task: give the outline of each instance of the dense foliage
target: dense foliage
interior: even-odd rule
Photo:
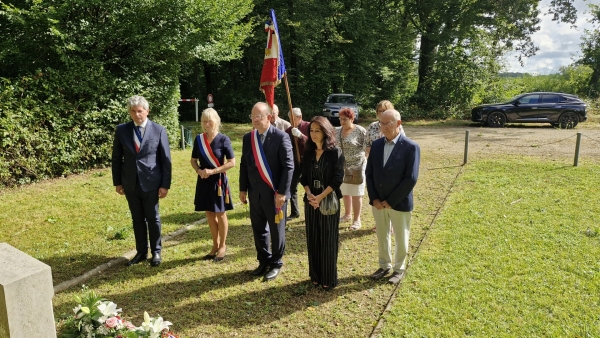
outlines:
[[[537,50],[530,35],[538,29],[539,0],[510,1],[464,0],[389,0],[367,1],[341,0],[130,0],[54,0],[48,1],[18,0],[0,1],[0,123],[0,185],[8,185],[85,170],[107,162],[114,126],[128,120],[124,99],[134,94],[145,95],[151,103],[150,117],[167,128],[171,142],[176,143],[179,119],[194,119],[194,104],[182,104],[178,111],[178,98],[204,98],[209,93],[214,94],[215,106],[225,121],[245,122],[252,103],[263,99],[258,83],[263,61],[266,36],[262,29],[269,8],[274,8],[277,15],[293,105],[301,107],[307,117],[318,114],[326,95],[335,92],[353,93],[363,105],[363,116],[374,112],[373,107],[380,100],[389,99],[402,109],[403,118],[463,118],[473,104],[504,97],[523,86],[509,84],[498,76],[502,69],[501,57],[508,51],[518,51],[521,58],[531,55]],[[582,86],[569,92],[597,93],[600,74],[597,54],[599,33],[589,31],[582,45],[584,69],[566,69],[559,79],[568,78]],[[574,23],[577,16],[571,1],[553,0],[549,8],[555,20]],[[284,115],[288,110],[288,102],[283,85],[276,90],[276,101]]]
[[[105,163],[109,158],[114,126],[128,120],[125,102],[127,97],[136,94],[144,95],[150,102],[150,117],[166,127],[171,141],[175,142],[179,128],[178,119],[179,80],[181,64],[190,60],[222,61],[239,57],[241,44],[249,32],[250,24],[242,21],[251,9],[251,0],[138,0],[122,1],[56,0],[52,1],[16,1],[2,4],[0,15],[0,75],[3,79],[0,85],[0,184],[4,185],[67,174]]]
[[[592,69],[592,73],[589,79],[588,86],[587,95],[591,97],[600,97],[600,5],[594,4],[589,4],[590,12],[592,15],[591,23],[596,27],[591,30],[586,30],[581,45],[583,57],[577,63],[588,66]]]

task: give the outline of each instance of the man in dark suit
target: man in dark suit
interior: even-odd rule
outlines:
[[[168,137],[164,128],[148,119],[149,105],[146,99],[141,96],[133,96],[128,99],[128,110],[133,121],[117,126],[113,145],[112,162],[112,169],[113,183],[119,195],[125,195],[130,209],[135,237],[137,254],[128,262],[128,266],[138,263],[147,259],[149,237],[152,258],[150,264],[154,267],[160,265],[162,244],[161,235],[161,223],[159,213],[159,199],[167,196],[171,183],[172,167]]]
[[[259,102],[254,105],[250,116],[254,130],[244,135],[239,178],[240,190],[239,196],[242,203],[250,202],[250,215],[259,266],[250,273],[255,276],[264,275],[264,279],[268,281],[277,277],[283,264],[282,259],[285,249],[285,212],[290,194],[290,186],[294,169],[294,163],[290,138],[287,134],[271,125],[269,118],[272,109],[265,103]],[[271,250],[268,249],[271,241]]]
[[[367,162],[366,173],[366,181],[370,203],[373,211],[378,242],[380,268],[370,277],[374,279],[382,279],[393,267],[393,273],[388,281],[392,284],[397,284],[401,279],[405,271],[408,250],[411,214],[413,207],[413,187],[417,184],[420,158],[420,148],[415,142],[402,135],[400,131],[401,121],[399,112],[392,109],[382,113],[379,118],[381,131],[385,137],[378,139],[373,142]],[[390,221],[395,239],[395,248],[394,261],[392,265]]]

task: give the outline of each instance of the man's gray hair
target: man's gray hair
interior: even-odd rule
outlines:
[[[386,114],[392,115],[392,116],[395,120],[396,121],[400,121],[401,119],[401,117],[400,112],[394,109],[388,109],[382,113],[382,115]]]
[[[135,95],[131,97],[129,97],[127,103],[128,109],[135,106],[140,106],[146,110],[150,109],[149,108],[149,103],[143,96]]]
[[[292,108],[292,112],[290,112],[294,115],[299,117],[302,116],[302,113],[300,108],[294,107],[296,108]]]

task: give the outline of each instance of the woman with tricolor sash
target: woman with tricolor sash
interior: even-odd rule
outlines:
[[[234,152],[229,137],[219,133],[221,122],[219,115],[213,108],[207,108],[202,112],[201,121],[203,133],[198,135],[194,142],[191,161],[192,166],[198,175],[194,202],[196,211],[205,211],[213,242],[211,252],[204,256],[202,260],[211,260],[218,262],[224,259],[226,251],[226,239],[228,231],[228,223],[226,211],[233,208],[226,171],[235,166]]]

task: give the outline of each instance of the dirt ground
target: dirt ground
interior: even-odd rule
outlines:
[[[463,158],[465,147],[466,130],[469,130],[469,147],[468,151],[469,157],[481,155],[503,154],[558,158],[574,158],[577,138],[577,133],[582,133],[580,149],[580,161],[589,160],[595,162],[600,161],[600,130],[579,128],[563,130],[541,125],[516,125],[498,129],[483,127],[478,125],[457,127],[453,126],[444,127],[416,126],[404,126],[407,136],[417,142],[421,147],[421,152],[442,152],[456,154]]]

